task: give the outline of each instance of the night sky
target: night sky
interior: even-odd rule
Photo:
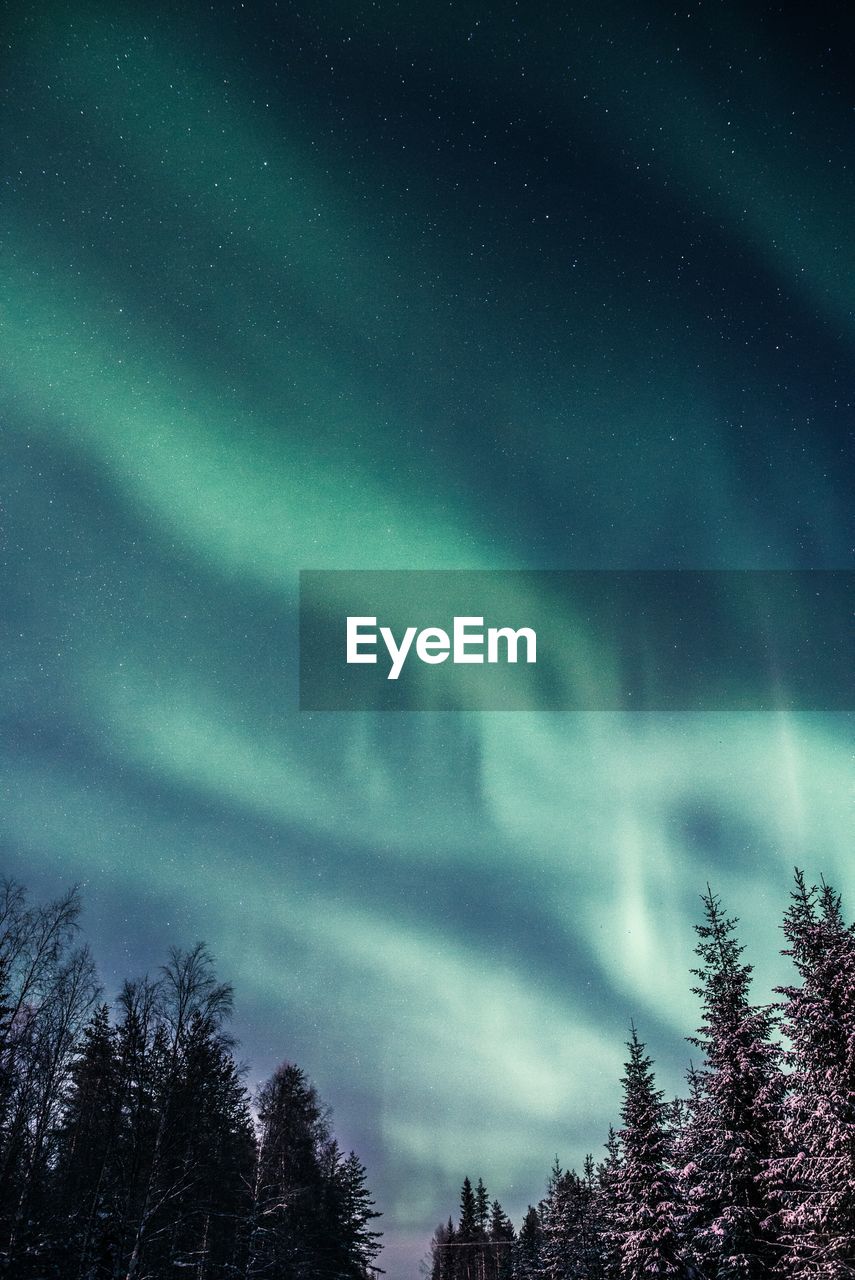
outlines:
[[[836,883],[855,907],[851,845],[852,719],[840,714],[340,714],[297,711],[296,587],[300,568],[851,568],[854,236],[852,46],[840,6],[695,3],[286,3],[275,5],[11,4],[3,37],[2,867],[43,896],[77,880],[106,989],[161,964],[168,946],[205,939],[237,992],[237,1031],[251,1086],[285,1056],[304,1067],[333,1108],[338,1136],[360,1152],[384,1217],[389,1280],[412,1280],[435,1223],[452,1209],[463,1174],[481,1175],[515,1218],[540,1195],[554,1154],[577,1165],[616,1117],[627,1024],[633,1016],[669,1090],[678,1091],[697,1014],[688,975],[700,894],[708,880],[741,919],[761,994],[786,975],[778,928],[794,861]]]

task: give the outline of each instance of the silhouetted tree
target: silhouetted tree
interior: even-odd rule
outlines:
[[[217,980],[212,959],[202,943],[189,951],[173,950],[157,981],[126,982],[113,1008],[98,1001],[93,962],[86,948],[76,945],[78,898],[73,892],[44,907],[30,907],[23,888],[7,881],[0,889],[0,1270],[14,1280],[171,1280],[179,1273],[200,1280],[229,1280],[264,1275],[273,1280],[365,1280],[375,1270],[380,1236],[364,1170],[356,1155],[343,1156],[330,1132],[328,1118],[314,1088],[296,1066],[284,1064],[259,1093],[257,1129],[226,1025],[231,1011],[231,989]]]

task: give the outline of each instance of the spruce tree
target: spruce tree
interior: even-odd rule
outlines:
[[[529,1205],[519,1231],[513,1252],[514,1266],[514,1280],[536,1280],[540,1273],[540,1254],[542,1239],[542,1232],[539,1214],[536,1208]]]
[[[616,1231],[621,1280],[648,1280],[652,1276],[679,1276],[684,1272],[679,1258],[676,1228],[677,1208],[673,1176],[669,1166],[670,1136],[666,1127],[662,1092],[655,1087],[652,1061],[646,1054],[633,1026],[623,1084],[622,1128],[620,1132],[621,1158],[616,1181],[619,1220]]]
[[[781,1126],[782,1154],[769,1165],[769,1185],[779,1207],[780,1255],[776,1271],[792,1280],[850,1280],[855,1274],[855,934],[843,919],[840,896],[829,886],[807,888],[803,873],[797,869],[790,907],[785,917],[786,954],[792,957],[800,982],[780,989],[784,1031],[790,1041],[788,1087]]]
[[[468,1251],[471,1255],[470,1264],[470,1274],[474,1276],[479,1280],[487,1280],[491,1258],[486,1247],[488,1232],[490,1212],[490,1204],[488,1192],[482,1178],[479,1177],[475,1190],[475,1233],[476,1243],[474,1247]]]
[[[477,1233],[480,1238],[486,1239],[487,1235],[490,1217],[490,1202],[488,1192],[482,1178],[479,1177],[475,1192],[475,1217]]]
[[[593,1280],[600,1275],[601,1267],[597,1225],[593,1162],[587,1157],[585,1176],[580,1178],[574,1170],[562,1171],[556,1158],[549,1177],[547,1195],[540,1205],[541,1239],[540,1254],[540,1274],[543,1280]]]
[[[698,984],[692,989],[701,1000],[703,1024],[690,1042],[704,1055],[701,1068],[690,1073],[690,1094],[680,1142],[681,1184],[685,1208],[682,1227],[688,1254],[702,1275],[724,1280],[759,1280],[768,1275],[775,1254],[770,1225],[771,1205],[766,1178],[767,1164],[775,1152],[775,1131],[784,1080],[778,1066],[779,1052],[772,1040],[772,1010],[750,1003],[751,966],[742,962],[743,948],[735,937],[736,920],[725,917],[718,898],[708,889],[703,898],[704,922],[696,926],[698,967],[692,970]]]
[[[592,1154],[588,1153],[585,1158],[582,1177],[579,1181],[580,1209],[576,1267],[578,1275],[585,1280],[604,1280],[604,1255],[607,1242],[597,1170]]]
[[[323,1231],[322,1201],[324,1190],[322,1155],[330,1137],[327,1117],[315,1090],[299,1067],[290,1063],[281,1064],[259,1092],[257,1104],[259,1131],[249,1236],[247,1275],[254,1277],[274,1273],[299,1274],[313,1267]]]
[[[372,1229],[372,1223],[382,1215],[374,1207],[374,1203],[366,1183],[366,1170],[355,1153],[351,1152],[338,1166],[335,1177],[338,1192],[339,1219],[335,1227],[343,1246],[346,1271],[358,1280],[375,1270],[374,1262],[380,1250],[381,1233]]]
[[[148,1261],[160,1255],[164,1269],[182,1267],[213,1275],[237,1258],[236,1224],[249,1208],[247,1187],[251,1176],[253,1137],[246,1091],[230,1051],[232,1042],[197,1013],[191,1020],[170,1101],[169,1147],[162,1157],[162,1184],[171,1188],[168,1209],[169,1230],[146,1253]]]
[[[446,1223],[440,1223],[435,1230],[430,1247],[431,1262],[430,1273],[431,1280],[456,1280],[458,1262],[454,1246],[457,1238],[456,1232],[451,1216]]]
[[[490,1212],[489,1235],[490,1248],[489,1252],[491,1264],[488,1273],[494,1280],[511,1280],[513,1273],[513,1259],[512,1248],[515,1237],[513,1225],[497,1199],[492,1202]]]
[[[548,1178],[546,1195],[539,1205],[539,1215],[541,1226],[540,1260],[539,1273],[542,1280],[570,1280],[570,1247],[573,1225],[572,1187],[569,1174],[563,1170],[556,1155]]]
[[[461,1187],[459,1217],[457,1231],[458,1240],[464,1243],[474,1242],[477,1238],[478,1217],[476,1200],[470,1179],[466,1176]]]
[[[446,1223],[440,1223],[435,1230],[430,1247],[430,1255],[431,1259],[430,1274],[431,1280],[453,1280],[457,1274],[457,1260],[454,1247],[456,1239],[456,1231],[451,1216]]]
[[[460,1208],[455,1251],[458,1259],[456,1269],[459,1280],[480,1280],[479,1261],[475,1247],[478,1241],[478,1211],[476,1197],[468,1175],[464,1180],[460,1195]]]
[[[599,1256],[601,1269],[604,1280],[620,1280],[620,1214],[618,1181],[621,1161],[620,1142],[616,1131],[610,1125],[606,1145],[606,1156],[596,1169],[596,1199],[599,1235]]]
[[[74,1064],[61,1120],[56,1133],[53,1210],[57,1261],[61,1269],[73,1274],[86,1274],[91,1258],[97,1255],[101,1224],[115,1208],[115,1184],[112,1160],[118,1135],[122,1099],[117,1046],[117,1034],[111,1023],[109,1006],[105,1003],[100,1005],[85,1028]]]

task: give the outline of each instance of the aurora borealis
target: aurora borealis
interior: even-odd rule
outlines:
[[[852,260],[851,70],[842,18],[817,6],[800,19],[759,5],[511,4],[310,3],[303,5],[11,5],[3,99],[3,672],[2,796],[4,868],[42,894],[80,880],[90,936],[107,985],[160,964],[168,945],[205,938],[235,990],[250,1084],[287,1056],[302,1065],[334,1108],[337,1132],[360,1152],[384,1216],[389,1280],[408,1278],[465,1173],[479,1174],[515,1217],[538,1195],[555,1151],[570,1164],[600,1146],[616,1108],[626,1026],[634,1016],[670,1090],[677,1090],[697,1012],[686,992],[699,894],[708,880],[739,915],[765,991],[787,971],[770,966],[793,862],[834,881],[852,905],[852,719],[844,714],[316,714],[297,711],[297,585],[299,569],[851,568]]]

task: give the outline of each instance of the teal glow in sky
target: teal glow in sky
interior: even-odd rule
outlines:
[[[384,1213],[389,1278],[409,1276],[465,1173],[480,1176],[516,1217],[540,1192],[554,1153],[577,1164],[615,1119],[626,1026],[632,1016],[675,1091],[697,1014],[686,988],[699,895],[708,880],[741,920],[762,991],[783,976],[777,926],[795,860],[852,896],[852,720],[839,714],[467,715],[300,714],[296,710],[296,594],[299,568],[836,568],[849,566],[852,396],[851,121],[838,31],[818,10],[802,21],[719,8],[584,4],[557,18],[508,4],[438,8],[372,4],[239,7],[16,7],[4,88],[3,460],[5,547],[2,775],[4,867],[41,893],[79,879],[107,986],[160,963],[168,944],[204,937],[237,990],[238,1030],[254,1082],[286,1056],[301,1063],[333,1106],[340,1136],[359,1150]]]

